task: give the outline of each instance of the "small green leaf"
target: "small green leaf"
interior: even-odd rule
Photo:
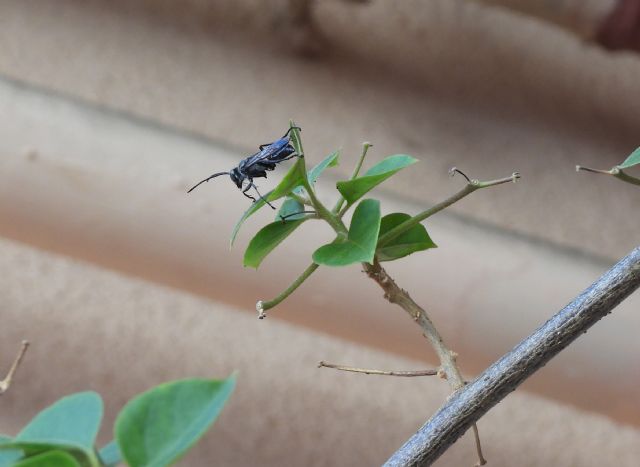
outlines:
[[[335,241],[321,247],[314,252],[313,257],[315,263],[330,266],[343,266],[360,262],[373,262],[380,224],[380,204],[378,200],[366,199],[359,203],[354,212],[347,239],[341,242]]]
[[[10,467],[14,465],[16,461],[22,458],[24,454],[22,450],[15,448],[9,449],[0,449],[0,467]],[[0,445],[7,444],[12,442],[11,438],[0,434]]]
[[[91,390],[64,397],[39,413],[29,423],[16,437],[13,441],[22,443],[58,445],[77,448],[89,454],[93,452],[95,440],[99,429],[103,413],[103,404],[99,395]]]
[[[363,176],[350,180],[337,182],[338,189],[349,205],[351,205],[376,186],[402,169],[417,162],[416,158],[406,155],[391,155],[369,169]]]
[[[304,177],[304,159],[297,157],[295,163],[285,175],[275,189],[265,196],[268,201],[275,201],[289,194],[295,188],[303,183]]]
[[[276,221],[280,220],[281,222],[283,217],[288,221],[301,219],[306,215],[301,212],[305,209],[303,204],[291,197],[287,197],[280,208],[275,218]],[[301,213],[297,215],[291,215],[297,213]]]
[[[156,467],[169,465],[186,453],[209,428],[217,418],[235,386],[236,377],[233,375],[225,380],[188,379],[162,384],[130,400],[117,417],[115,424],[115,437],[126,462],[132,467],[152,466]]]
[[[294,148],[296,152],[299,156],[304,157],[304,153],[301,141],[300,134],[300,130],[298,130],[298,127],[293,120],[290,120],[290,128],[292,129],[290,133],[291,143]]]
[[[305,209],[303,204],[291,197],[287,197],[276,216],[276,220],[281,220],[282,216],[290,220],[295,220],[303,218],[305,215],[300,212]],[[337,166],[340,151],[335,151],[314,167],[308,171],[307,176],[309,183],[313,186],[326,168]],[[298,186],[291,191],[299,196],[306,196],[306,192],[302,186]],[[296,213],[301,213],[301,214],[293,216],[290,215]]]
[[[640,147],[639,147],[629,155],[625,161],[621,164],[617,166],[620,169],[624,169],[632,167],[638,164],[640,164]]]
[[[253,202],[250,206],[244,213],[235,225],[231,235],[230,246],[233,246],[238,233],[241,227],[246,220],[261,208],[267,204],[264,200],[260,198]],[[264,196],[268,196],[272,193],[270,192]]]
[[[64,451],[58,450],[52,450],[27,458],[13,465],[16,467],[81,467],[81,464],[70,454]]]
[[[294,220],[288,219],[285,221],[276,221],[262,228],[251,240],[245,252],[243,263],[245,266],[257,268],[265,257],[278,245],[294,231],[305,219]]]
[[[390,261],[404,257],[415,252],[437,247],[428,234],[425,228],[422,224],[417,224],[407,231],[393,239],[382,247],[377,248],[376,254],[379,261]],[[393,213],[383,217],[381,221],[379,238],[392,229],[401,224],[411,219],[411,215],[404,213]]]
[[[99,457],[102,463],[106,467],[114,467],[122,461],[122,455],[117,444],[115,440],[113,440],[99,450]]]
[[[339,164],[339,159],[340,151],[338,150],[328,156],[319,163],[308,172],[308,179],[311,185],[315,184],[317,180],[326,168],[334,167]]]

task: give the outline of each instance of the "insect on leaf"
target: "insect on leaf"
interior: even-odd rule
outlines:
[[[626,169],[634,166],[640,164],[640,147],[634,151],[617,167],[620,169]]]
[[[367,199],[360,202],[354,212],[347,239],[341,242],[335,241],[321,247],[314,252],[313,257],[315,263],[330,266],[344,266],[360,262],[373,262],[381,220],[380,215],[380,204],[378,200]]]
[[[303,158],[297,158],[296,161],[276,187],[276,188],[265,195],[264,198],[269,201],[275,201],[288,195],[297,187],[302,185],[304,176],[305,163]],[[247,219],[264,206],[267,204],[264,199],[257,199],[245,212],[235,225],[231,235],[230,246],[233,246],[241,227]]]
[[[275,189],[263,196],[269,201],[274,201],[288,195],[297,186],[302,182],[302,178],[300,175],[300,169],[299,164],[305,164],[301,159],[297,159],[295,164],[290,169],[282,180]],[[257,199],[245,212],[235,225],[231,235],[230,246],[233,246],[242,225],[247,219],[260,209],[266,205],[265,199]]]
[[[430,237],[425,228],[422,224],[417,224],[407,231],[377,249],[376,254],[379,261],[390,261],[404,257],[415,252],[437,247]],[[393,213],[382,217],[379,236],[381,236],[397,226],[411,219],[411,215],[404,213]]]
[[[417,159],[407,155],[391,155],[372,167],[362,176],[351,180],[337,182],[337,188],[350,206],[376,186],[384,181],[396,173],[400,170],[417,162]]]

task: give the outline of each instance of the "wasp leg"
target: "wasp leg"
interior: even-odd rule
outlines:
[[[255,203],[256,199],[246,193],[251,187],[253,187],[258,195],[260,199],[261,199],[274,210],[276,209],[269,201],[260,194],[258,190],[256,185],[253,182],[253,180],[250,180],[250,182],[248,186],[243,190],[243,194],[248,197],[254,200]]]
[[[294,152],[292,155],[286,157],[286,158],[280,159],[276,162],[279,163],[280,163],[285,161],[299,156],[298,154]]]
[[[247,191],[251,188],[252,184],[249,184],[246,188],[242,190],[242,194],[253,201],[254,203],[256,200],[254,197],[247,193]]]

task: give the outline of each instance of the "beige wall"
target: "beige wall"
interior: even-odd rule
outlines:
[[[396,151],[414,154],[422,163],[386,184],[379,194],[390,209],[415,212],[459,189],[462,181],[445,176],[454,164],[474,177],[486,179],[522,172],[522,182],[475,194],[426,225],[440,248],[390,266],[395,277],[431,312],[470,376],[478,373],[594,280],[608,265],[638,243],[637,189],[606,178],[574,173],[576,163],[609,168],[639,144],[640,97],[638,56],[606,53],[546,23],[473,2],[450,1],[354,4],[320,1],[314,11],[315,30],[321,35],[325,52],[314,58],[296,56],[296,40],[287,25],[284,2],[216,1],[165,2],[41,1],[3,1],[0,11],[0,236],[206,297],[177,331],[166,321],[154,325],[154,308],[183,310],[179,291],[157,295],[148,284],[130,295],[110,285],[127,302],[120,314],[136,313],[138,302],[147,310],[137,329],[181,342],[174,365],[213,349],[199,329],[242,332],[247,347],[260,322],[236,310],[252,311],[255,301],[273,296],[307,265],[313,244],[330,239],[330,231],[309,227],[256,272],[240,268],[242,249],[259,224],[248,225],[234,251],[227,250],[228,233],[247,201],[225,179],[187,197],[184,189],[209,172],[226,169],[257,145],[281,134],[290,117],[301,123],[310,162],[342,146],[343,163],[320,190],[330,200],[336,175],[349,173],[363,140],[373,141],[372,162]],[[550,457],[529,455],[532,465],[602,465],[611,456],[632,466],[637,433],[556,403],[569,404],[633,424],[640,424],[636,398],[638,383],[638,297],[634,297],[533,379],[526,388],[554,399],[543,411],[553,416],[530,425],[536,436],[570,418],[573,435],[563,442],[564,430],[544,439]],[[381,299],[379,291],[355,267],[341,271],[323,269],[272,316],[274,322],[280,317],[303,327],[288,335],[265,336],[253,350],[261,355],[276,341],[296,337],[293,351],[282,347],[279,362],[300,354],[311,381],[315,361],[327,358],[316,350],[312,329],[431,364],[434,359],[413,324]],[[77,281],[89,272],[28,250],[4,262],[10,298],[3,307],[2,355],[13,354],[16,342],[33,332],[42,349],[62,349],[59,365],[71,365],[79,348],[91,338],[65,330],[54,340],[36,311],[57,296],[73,299]],[[304,434],[336,428],[326,401],[340,399],[330,388],[345,387],[338,375],[308,400],[326,416],[317,428],[296,421],[302,452],[298,464],[329,455]],[[115,389],[128,378],[112,367],[102,376],[80,361],[71,386],[64,372],[51,377],[60,392],[89,381],[107,393],[114,406],[126,396]],[[99,346],[118,346],[119,320],[104,319],[118,308],[117,300],[105,307],[94,302],[88,287],[67,306],[96,320],[108,331]],[[269,361],[230,358],[185,367],[184,373],[241,367],[257,375],[244,394],[244,402],[270,382]],[[496,419],[487,429],[494,456],[508,466],[524,437],[504,448],[505,432],[524,432]],[[128,389],[140,388],[152,378],[177,377],[148,353],[141,361]],[[7,426],[19,426],[25,409],[49,401],[53,393],[30,383]],[[385,423],[404,427],[399,440],[412,432],[431,410],[418,413],[408,404],[404,413],[385,412]],[[580,424],[624,444],[593,445],[598,454],[583,456]],[[280,431],[273,452],[264,442],[259,451],[268,465],[281,465],[289,450],[283,447],[291,432]],[[368,408],[363,423],[375,423],[378,407],[393,407],[393,382]],[[368,380],[348,396],[340,420],[348,419],[371,384]],[[362,457],[362,466],[378,462],[398,443],[396,438]],[[527,421],[529,396],[522,396],[505,414]],[[355,346],[342,363],[364,364],[370,349]],[[332,460],[346,459],[348,439],[333,431],[327,443],[345,441]],[[417,362],[387,357],[369,364],[413,365]],[[340,359],[342,346],[328,338],[326,353]],[[42,283],[42,300],[31,303],[32,281]],[[230,444],[246,451],[228,419]],[[65,323],[64,306],[57,304],[54,323]],[[577,457],[556,457],[568,443]],[[34,327],[27,326],[19,310],[28,309]],[[96,271],[93,287],[110,281]],[[247,458],[229,456],[229,463],[240,466]],[[247,438],[265,436],[263,424]],[[226,325],[215,321],[220,313],[230,317]],[[301,383],[291,394],[312,391]],[[17,266],[23,257],[30,258],[24,270]],[[382,429],[374,444],[390,434]],[[468,451],[448,463],[458,465]],[[42,366],[43,353],[31,357]],[[31,262],[41,265],[29,276]]]

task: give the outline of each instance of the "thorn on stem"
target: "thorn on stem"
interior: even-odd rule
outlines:
[[[439,370],[431,370],[405,371],[394,371],[371,369],[352,367],[328,363],[321,360],[318,364],[318,368],[329,368],[343,371],[367,374],[372,375],[397,376],[402,377],[437,376]]]
[[[460,174],[461,175],[466,179],[468,183],[472,183],[472,181],[465,173],[461,171],[456,167],[452,167],[449,171],[449,173],[450,177],[454,177],[456,173]]]

